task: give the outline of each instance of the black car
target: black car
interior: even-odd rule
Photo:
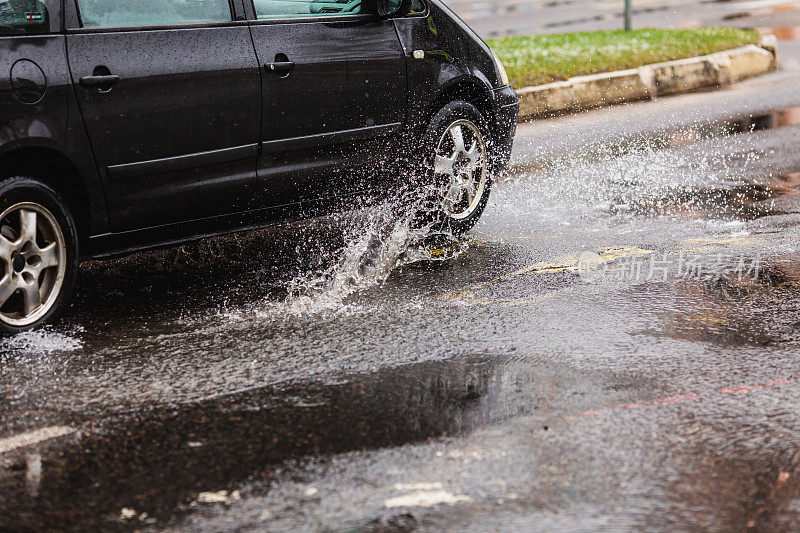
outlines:
[[[437,206],[450,230],[460,234],[474,225],[486,204],[493,176],[508,164],[519,104],[498,59],[481,39],[439,0],[0,0],[0,331],[11,333],[37,327],[52,318],[70,295],[80,262],[257,227],[330,209],[343,197],[371,192],[375,181],[443,183]]]

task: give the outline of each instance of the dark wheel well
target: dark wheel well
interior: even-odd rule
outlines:
[[[58,152],[48,148],[31,147],[14,150],[0,155],[0,178],[16,176],[25,176],[38,179],[49,186],[59,194],[68,205],[77,226],[79,238],[82,244],[89,234],[90,212],[90,204],[86,187],[78,170],[69,158]]]
[[[451,102],[458,100],[462,100],[471,103],[479,110],[486,120],[491,130],[492,135],[495,135],[492,118],[493,108],[491,101],[491,93],[481,83],[476,80],[462,80],[444,89],[437,97],[431,105],[426,115],[426,122],[428,122],[438,111]]]

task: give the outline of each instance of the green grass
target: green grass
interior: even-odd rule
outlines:
[[[638,67],[647,64],[708,54],[758,42],[761,36],[756,31],[727,28],[699,28],[682,30],[643,29],[626,32],[622,30],[585,32],[528,36],[514,36],[487,41],[503,62],[513,86],[517,88],[563,80],[576,76]]]

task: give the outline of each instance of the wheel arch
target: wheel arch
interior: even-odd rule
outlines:
[[[85,249],[90,233],[91,219],[91,203],[88,188],[76,164],[62,151],[51,146],[28,144],[0,151],[0,177],[26,176],[38,179],[53,189],[64,199],[74,218],[77,227],[81,249]]]
[[[465,76],[457,79],[453,80],[442,88],[432,102],[429,107],[426,114],[426,122],[430,120],[439,110],[449,103],[458,100],[462,100],[470,103],[476,107],[484,117],[491,130],[492,136],[495,137],[494,122],[493,117],[495,113],[491,92],[488,87],[478,79],[472,76]]]

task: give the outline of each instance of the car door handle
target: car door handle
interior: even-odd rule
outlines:
[[[296,66],[295,62],[291,61],[277,61],[275,62],[266,64],[265,69],[271,72],[274,72],[278,74],[287,74],[291,72]]]
[[[80,78],[80,85],[87,87],[110,87],[116,84],[120,81],[120,77],[117,75],[93,75]]]

